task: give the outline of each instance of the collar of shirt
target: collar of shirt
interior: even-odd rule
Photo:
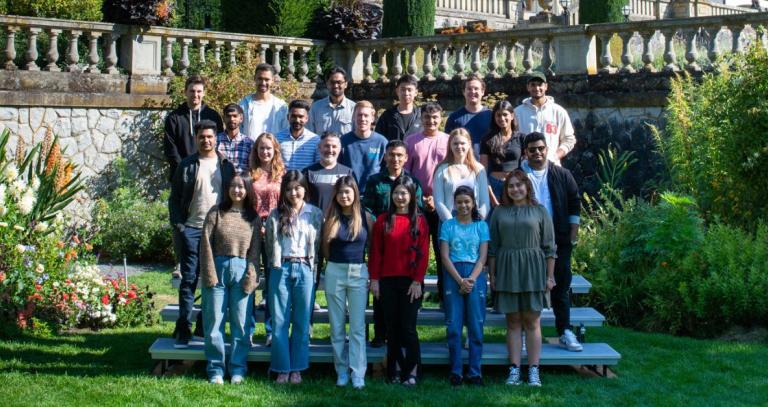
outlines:
[[[238,132],[234,139],[231,139],[226,131],[219,133],[219,142],[225,141],[227,142],[238,143],[242,141],[245,137],[242,133],[238,131]]]

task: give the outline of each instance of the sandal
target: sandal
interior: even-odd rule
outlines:
[[[415,387],[417,384],[417,377],[414,375],[408,375],[406,379],[402,381],[402,384],[407,387]]]
[[[287,373],[280,373],[277,375],[276,382],[278,384],[285,384],[288,382],[289,378],[289,374]]]

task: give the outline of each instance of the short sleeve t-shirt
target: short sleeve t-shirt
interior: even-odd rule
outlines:
[[[189,214],[185,225],[189,227],[198,228],[202,228],[206,216],[209,210],[220,202],[222,185],[222,177],[217,156],[210,158],[199,158],[199,165],[194,188],[194,193],[189,208]]]
[[[521,134],[515,134],[503,145],[503,154],[497,154],[492,151],[491,140],[494,136],[485,138],[481,144],[480,149],[480,155],[489,155],[488,166],[488,172],[503,171],[503,163],[514,163],[514,168],[518,168],[518,163],[522,154],[521,141]]]
[[[338,179],[346,175],[353,175],[352,170],[347,166],[340,164],[336,164],[336,166],[328,170],[319,163],[315,163],[304,170],[308,183],[309,191],[309,202],[318,207],[325,213],[333,198],[333,194],[335,184]]]
[[[455,218],[445,221],[441,226],[439,238],[440,241],[446,241],[449,246],[449,256],[452,262],[464,262],[475,263],[479,256],[479,251],[481,243],[490,241],[490,235],[488,225],[485,221],[474,221],[469,224],[462,224]]]

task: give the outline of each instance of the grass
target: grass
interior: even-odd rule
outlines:
[[[616,327],[589,328],[588,341],[610,343],[624,358],[613,370],[619,377],[611,379],[583,377],[566,368],[544,368],[542,372],[543,388],[531,389],[524,386],[512,388],[502,385],[507,373],[503,367],[484,368],[486,387],[480,389],[464,388],[453,390],[447,384],[445,367],[426,367],[422,382],[416,390],[384,384],[382,379],[368,377],[366,390],[338,389],[333,385],[335,376],[330,365],[313,365],[305,375],[305,383],[300,386],[276,386],[266,378],[267,364],[252,364],[244,386],[215,386],[206,384],[203,364],[198,364],[186,376],[158,377],[150,375],[154,364],[148,353],[149,346],[158,337],[171,335],[172,324],[164,323],[152,327],[128,329],[112,329],[99,332],[79,331],[48,338],[24,337],[0,341],[0,381],[3,385],[3,406],[92,405],[106,406],[131,404],[162,405],[450,405],[676,405],[686,403],[710,405],[764,405],[768,399],[768,381],[763,369],[768,362],[768,349],[765,345],[703,340],[644,333]],[[156,300],[158,308],[175,300],[175,292],[168,283],[168,273],[149,272],[132,278],[132,282],[150,286],[159,293]],[[444,328],[432,327],[420,329],[421,340],[437,342],[444,340]],[[486,341],[503,341],[503,330],[488,329]],[[327,325],[315,328],[317,338],[328,338]],[[322,303],[324,299],[319,292],[318,299]]]

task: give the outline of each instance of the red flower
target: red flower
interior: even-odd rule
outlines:
[[[6,276],[4,272],[0,272],[0,283],[2,283],[6,278]]]
[[[63,293],[62,296],[63,300],[65,301],[69,300],[69,295],[67,293]]]
[[[119,290],[119,285],[117,281],[115,280],[111,280],[111,283],[112,285],[115,290]]]
[[[40,291],[42,288],[43,287],[39,284],[35,284],[35,289],[36,291]]]
[[[102,304],[107,305],[108,305],[110,301],[109,296],[105,294],[105,295],[102,296],[101,299]]]
[[[127,295],[129,299],[135,299],[137,296],[137,294],[133,291],[129,291]]]
[[[130,287],[131,290],[137,290],[137,286],[135,284],[131,284]]]

